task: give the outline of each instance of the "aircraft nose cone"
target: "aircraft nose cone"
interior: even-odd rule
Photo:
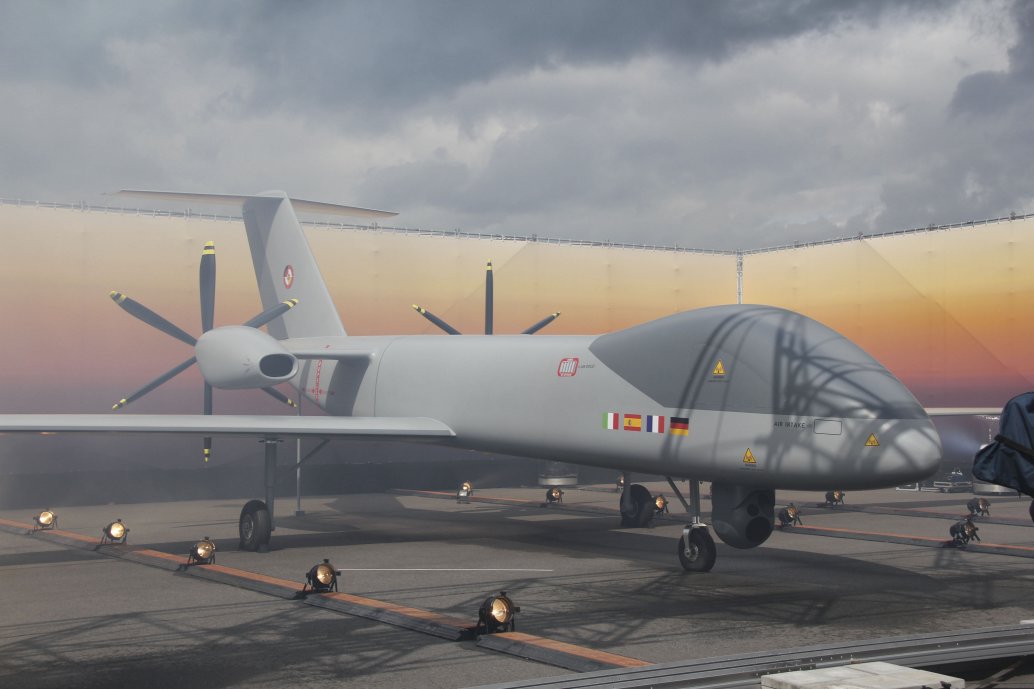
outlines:
[[[928,418],[918,419],[886,420],[883,424],[883,429],[875,434],[880,445],[874,449],[876,461],[871,469],[883,485],[891,485],[917,482],[930,476],[938,470],[943,454],[939,436],[933,424]]]

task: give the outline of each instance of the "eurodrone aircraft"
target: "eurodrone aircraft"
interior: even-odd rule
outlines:
[[[206,244],[201,263],[202,335],[196,339],[140,304],[116,292],[111,297],[134,316],[193,346],[195,355],[115,406],[124,406],[197,362],[205,382],[205,415],[0,415],[0,431],[57,432],[181,433],[205,437],[206,458],[211,436],[250,436],[265,441],[266,500],[252,500],[243,507],[239,524],[241,548],[264,551],[274,528],[274,485],[277,443],[285,439],[358,437],[441,443],[447,446],[615,469],[626,477],[619,503],[624,526],[646,526],[655,510],[649,490],[628,480],[629,472],[664,476],[690,515],[676,550],[685,571],[710,571],[716,560],[716,544],[701,517],[699,482],[711,481],[711,526],[723,542],[737,548],[753,548],[765,542],[774,529],[775,489],[870,489],[919,481],[936,471],[942,455],[939,437],[929,415],[902,383],[854,343],[812,319],[788,310],[760,305],[728,305],[691,310],[600,336],[347,336],[296,216],[295,210],[384,218],[393,213],[291,199],[281,191],[248,196],[123,191],[127,194],[170,200],[240,204],[264,312],[242,325],[213,327],[214,249]],[[211,415],[211,389],[261,388],[283,398],[272,386],[289,382],[330,416]],[[676,478],[689,481],[688,503],[675,484]],[[944,413],[983,413],[987,410],[940,410]]]

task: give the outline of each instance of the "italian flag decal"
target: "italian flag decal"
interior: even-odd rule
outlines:
[[[620,414],[616,413],[605,413],[603,416],[603,428],[609,430],[619,430],[619,422]]]

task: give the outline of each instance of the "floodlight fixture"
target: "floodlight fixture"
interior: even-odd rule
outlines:
[[[486,598],[479,609],[479,616],[476,633],[485,634],[511,631],[515,631],[515,615],[520,611],[520,607],[516,606],[506,592],[502,591],[498,594]]]
[[[189,552],[187,565],[196,564],[213,564],[215,560],[216,545],[208,536],[204,536],[202,540],[194,544]]]
[[[102,535],[101,544],[109,543],[114,544],[125,544],[129,530],[122,521],[120,517],[114,522],[110,523],[102,529]]]
[[[554,487],[547,490],[546,496],[547,504],[558,504],[563,503],[563,499],[564,491],[558,487]]]
[[[654,509],[656,514],[662,514],[668,512],[668,501],[662,494],[658,494],[658,495],[654,497]]]
[[[339,590],[337,580],[341,572],[337,570],[330,564],[329,559],[324,559],[322,562],[312,567],[306,575],[307,584],[303,586],[303,593],[309,592],[322,593]]]
[[[625,485],[625,478],[623,474],[619,475],[616,481],[616,492],[623,492]]]
[[[838,489],[828,491],[825,495],[825,503],[831,507],[835,507],[839,505],[844,505],[846,493],[842,490]]]
[[[785,527],[802,524],[799,508],[792,502],[778,512],[778,517],[781,527]]]
[[[968,515],[961,518],[949,528],[949,533],[955,546],[965,546],[972,540],[980,541],[981,540],[977,533],[978,527],[972,522],[972,518]]]
[[[35,524],[33,531],[53,529],[55,527],[57,519],[57,515],[53,512],[49,510],[44,510],[32,518]]]
[[[457,502],[469,502],[470,497],[472,497],[474,493],[474,489],[472,483],[469,481],[464,481],[457,490],[456,498],[457,496]]]

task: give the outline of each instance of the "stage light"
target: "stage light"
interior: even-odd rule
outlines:
[[[802,525],[799,510],[794,503],[791,503],[778,512],[778,517],[781,527],[785,527],[793,525]]]
[[[194,544],[188,555],[188,566],[192,564],[214,564],[216,547],[213,541],[206,535],[202,540]]]
[[[129,530],[124,524],[120,518],[109,524],[102,529],[102,535],[101,544],[108,542],[114,544],[125,544]]]
[[[469,498],[474,495],[474,489],[472,483],[465,480],[457,490],[457,502],[469,502]]]
[[[666,498],[661,494],[654,497],[654,509],[657,514],[668,513],[668,502]]]
[[[306,575],[307,583],[303,588],[303,593],[308,591],[319,593],[338,590],[337,578],[341,572],[337,570],[330,564],[328,559],[324,559],[323,562],[312,567]]]
[[[838,505],[844,505],[846,493],[839,489],[829,490],[825,495],[825,504],[835,508]]]
[[[521,609],[514,605],[512,600],[503,590],[498,595],[487,597],[479,609],[479,618],[476,633],[483,634],[511,631],[515,631],[515,616]]]
[[[990,517],[989,509],[990,505],[989,501],[982,497],[975,497],[967,502],[967,508],[971,517],[980,516],[985,516]]]
[[[972,540],[981,541],[980,537],[977,535],[978,527],[974,524],[969,516],[965,516],[950,527],[949,533],[955,546],[965,546]]]
[[[52,529],[56,526],[57,516],[53,511],[45,510],[34,516],[33,519],[36,526],[35,526],[34,530],[43,530]]]
[[[625,485],[625,479],[623,474],[617,478],[616,483],[616,492],[623,492]]]
[[[546,494],[547,504],[562,503],[564,492],[558,487],[554,487],[549,489]]]

